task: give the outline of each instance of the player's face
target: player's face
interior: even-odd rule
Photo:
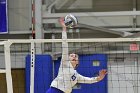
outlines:
[[[79,62],[78,55],[73,53],[71,54],[70,54],[69,58],[71,63],[74,68],[76,68],[78,66]]]

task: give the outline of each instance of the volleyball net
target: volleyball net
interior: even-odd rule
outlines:
[[[88,77],[97,76],[100,69],[107,69],[108,73],[105,79],[99,83],[89,84],[78,84],[73,87],[73,93],[92,93],[96,92],[109,93],[140,93],[140,51],[139,47],[140,43],[140,38],[104,38],[102,39],[68,39],[67,41],[68,43],[69,53],[78,53],[80,60],[80,64],[77,70],[80,74]],[[58,70],[60,64],[60,60],[62,55],[62,39],[33,39],[29,40],[13,40],[1,41],[0,46],[0,93],[38,93],[45,92],[49,86],[51,81],[57,76]]]

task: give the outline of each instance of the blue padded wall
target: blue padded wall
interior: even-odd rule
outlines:
[[[35,86],[34,90],[35,92],[33,93],[45,93],[46,91],[49,87],[53,78],[53,73],[52,66],[53,68],[52,63],[52,59],[50,55],[36,55],[35,58],[36,58],[35,61],[35,84],[34,88]],[[30,93],[30,56],[29,54],[26,58],[26,93]]]
[[[77,67],[77,72],[84,76],[90,77],[97,76],[99,72],[99,70],[103,69],[107,69],[107,55],[103,54],[94,54],[90,55],[79,55],[79,59],[80,63],[78,69]],[[107,77],[105,77],[104,80],[103,80],[100,82],[92,84],[77,84],[77,87],[73,89],[73,92],[71,93],[108,93],[107,84]],[[60,62],[61,58],[57,59],[59,60],[56,60],[54,64],[56,65],[54,65],[55,67],[55,75],[56,77],[58,73],[58,69],[60,65]],[[93,63],[94,61],[97,61],[101,64],[98,66],[94,66]]]
[[[54,61],[54,76],[55,78],[58,74],[58,72],[60,65],[61,57],[58,58],[58,59]]]

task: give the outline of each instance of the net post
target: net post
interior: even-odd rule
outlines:
[[[12,81],[11,68],[11,62],[10,51],[10,47],[11,43],[10,42],[6,42],[4,45],[4,49],[5,61],[6,75],[7,89],[7,93],[13,93],[13,85]]]

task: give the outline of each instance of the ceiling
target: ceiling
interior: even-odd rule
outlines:
[[[132,34],[138,33],[140,30],[140,0],[46,0],[46,3],[44,4],[45,8],[43,8],[43,22],[44,24],[55,23],[56,27],[58,24],[56,19],[59,17],[61,17],[66,15],[69,13],[71,13],[77,16],[79,22],[78,29],[86,28],[91,30],[91,33],[95,32],[94,33],[95,35],[96,31],[98,33],[104,34],[108,33],[113,34],[117,36],[115,37],[124,37],[133,35],[134,38],[136,36]],[[100,34],[99,37],[101,37]]]

